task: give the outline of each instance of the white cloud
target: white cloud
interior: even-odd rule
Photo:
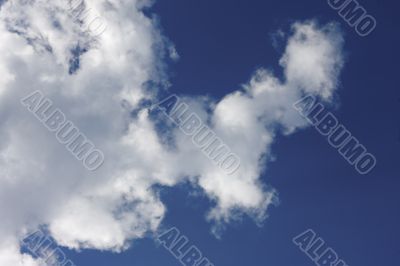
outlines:
[[[137,117],[131,116],[131,110],[139,108],[143,99],[158,100],[144,86],[149,81],[164,82],[160,59],[161,49],[168,49],[156,26],[140,9],[152,1],[120,0],[86,0],[86,4],[104,17],[108,29],[99,36],[93,36],[82,29],[68,13],[68,1],[61,0],[47,1],[42,0],[32,1],[14,0],[13,5],[6,3],[0,10],[0,69],[5,77],[0,84],[0,212],[3,218],[0,228],[0,241],[6,244],[0,246],[0,264],[7,266],[24,265],[40,265],[30,257],[19,253],[18,241],[24,234],[40,225],[48,225],[50,232],[59,244],[71,248],[93,248],[103,250],[121,251],[129,246],[129,241],[143,237],[147,231],[156,231],[167,210],[152,187],[157,184],[171,187],[187,179],[202,188],[215,204],[207,217],[219,224],[235,218],[237,214],[246,213],[260,221],[266,217],[266,210],[275,199],[275,192],[260,181],[260,176],[265,166],[265,159],[271,156],[270,146],[280,126],[288,133],[306,125],[290,106],[304,93],[312,92],[328,99],[336,89],[338,73],[342,64],[341,57],[342,38],[333,24],[322,28],[310,22],[296,24],[281,63],[285,70],[287,80],[281,81],[265,70],[259,70],[242,89],[231,93],[218,102],[205,98],[187,98],[198,114],[211,121],[210,125],[241,159],[241,169],[229,177],[211,162],[178,130],[171,128],[175,143],[173,148],[162,141],[148,110],[142,108]],[[103,166],[95,172],[87,171],[19,101],[30,93],[39,89],[54,102],[79,129],[104,152],[106,159]],[[80,68],[73,75],[69,75],[72,59],[78,60],[70,51],[78,47],[87,50],[79,56]]]
[[[251,79],[249,83],[244,85],[242,90],[236,91],[226,96],[217,104],[211,117],[215,130],[241,159],[241,168],[232,176],[226,176],[206,171],[200,176],[199,183],[206,192],[217,199],[217,207],[210,214],[210,219],[229,221],[233,210],[238,208],[251,214],[255,211],[261,218],[265,217],[265,212],[274,199],[273,191],[266,191],[260,183],[259,179],[266,160],[272,156],[270,147],[279,128],[288,135],[298,129],[306,126],[305,121],[299,117],[293,109],[291,105],[305,94],[313,93],[327,99],[331,97],[337,85],[337,77],[343,64],[341,50],[343,41],[335,25],[328,25],[324,27],[319,27],[313,22],[295,23],[293,27],[294,32],[288,41],[285,53],[281,61],[285,68],[286,80],[282,82],[264,69],[259,69]],[[302,60],[307,63],[302,64]]]
[[[288,86],[303,87],[305,92],[317,94],[326,99],[329,99],[337,85],[337,81],[338,75],[343,65],[342,59],[341,48],[343,41],[342,37],[338,34],[337,29],[335,24],[329,24],[318,30],[316,30],[317,25],[313,22],[307,22],[305,23],[295,23],[293,26],[294,34],[288,42],[285,54],[280,62],[285,69],[286,78]]]

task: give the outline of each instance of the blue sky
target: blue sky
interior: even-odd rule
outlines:
[[[376,30],[368,37],[359,37],[325,1],[294,1],[290,0],[274,1],[194,1],[173,0],[168,1],[158,1],[151,11],[158,16],[164,32],[175,44],[181,58],[177,63],[169,66],[173,92],[188,94],[209,94],[218,98],[245,82],[255,69],[260,66],[271,68],[277,73],[281,72],[278,63],[282,47],[273,48],[270,35],[278,28],[287,28],[291,21],[315,18],[322,22],[338,21],[345,35],[346,62],[339,91],[340,105],[334,112],[343,123],[377,156],[378,162],[376,169],[368,176],[361,176],[337,153],[315,129],[311,128],[289,137],[280,137],[272,149],[278,161],[271,163],[262,178],[279,190],[280,204],[272,209],[269,218],[261,228],[248,219],[228,225],[220,240],[210,234],[210,224],[203,219],[209,203],[206,199],[189,196],[182,186],[162,192],[169,210],[164,223],[179,228],[217,265],[247,265],[302,266],[313,265],[312,261],[291,242],[292,238],[309,228],[313,229],[350,265],[376,265],[395,266],[400,249],[396,243],[400,233],[399,192],[399,120],[400,96],[395,79],[397,48],[400,36],[396,34],[398,22],[394,15],[399,5],[394,1],[362,1],[363,6],[379,21]],[[162,247],[157,247],[150,239],[137,242],[132,249],[122,255],[100,254],[96,252],[74,255],[74,261],[82,265],[139,265],[144,266],[179,265],[178,261]]]
[[[280,203],[268,209],[268,218],[260,225],[245,214],[241,219],[225,224],[219,239],[210,232],[215,222],[205,220],[205,216],[214,202],[189,182],[182,182],[175,186],[156,188],[167,210],[160,228],[177,227],[216,266],[305,266],[314,264],[291,240],[307,229],[312,229],[349,265],[377,266],[397,266],[400,249],[397,241],[400,236],[399,181],[400,165],[399,159],[400,143],[400,95],[396,80],[399,41],[397,11],[400,6],[396,1],[363,0],[358,2],[377,20],[377,27],[368,37],[360,37],[325,1],[307,0],[302,1],[286,0],[275,1],[255,0],[220,0],[216,1],[172,0],[166,1],[158,0],[144,13],[156,17],[162,32],[174,45],[179,54],[179,61],[166,60],[165,65],[170,84],[169,92],[181,95],[207,95],[218,101],[247,82],[258,68],[266,68],[282,80],[284,73],[279,61],[285,50],[285,41],[277,38],[278,29],[288,33],[293,22],[316,19],[321,25],[333,21],[338,23],[344,38],[344,62],[333,104],[327,107],[377,159],[377,165],[372,172],[361,176],[312,126],[287,136],[278,133],[271,147],[273,158],[261,172],[260,181],[277,190]],[[67,255],[76,265],[159,266],[181,265],[179,261],[147,234],[147,237],[131,241],[132,245],[126,252],[116,253],[91,249],[78,252],[63,248]]]

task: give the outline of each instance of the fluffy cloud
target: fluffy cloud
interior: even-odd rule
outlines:
[[[329,100],[337,86],[337,78],[343,64],[341,52],[343,40],[334,24],[319,27],[313,21],[293,24],[293,33],[289,38],[285,53],[282,58],[281,63],[285,71],[285,80],[281,81],[265,69],[259,69],[251,79],[249,83],[244,85],[242,90],[236,91],[226,96],[216,104],[210,117],[214,129],[222,139],[227,142],[241,159],[241,168],[232,176],[221,175],[207,170],[202,173],[199,179],[200,186],[210,195],[214,196],[217,200],[217,207],[210,213],[209,218],[219,220],[228,221],[232,216],[232,211],[237,208],[250,214],[256,214],[258,218],[264,218],[266,208],[274,201],[274,191],[265,190],[259,181],[260,174],[265,166],[265,160],[271,157],[271,151],[270,147],[278,130],[286,134],[292,133],[297,129],[307,126],[306,122],[293,110],[292,105],[305,94],[312,94],[320,96],[324,100]]]
[[[279,131],[288,134],[307,125],[292,109],[292,103],[306,93],[312,93],[326,100],[330,99],[337,85],[337,79],[342,63],[341,53],[342,39],[335,25],[319,26],[312,22],[296,23],[288,39],[288,45],[281,61],[285,71],[285,80],[280,80],[264,69],[258,70],[246,85],[218,101],[206,98],[186,98],[191,106],[241,159],[241,167],[233,175],[228,175],[217,167],[176,128],[167,126],[174,145],[167,142],[157,125],[162,116],[152,116],[150,111],[141,104],[146,101],[158,102],[156,94],[147,88],[147,83],[166,84],[162,61],[171,46],[160,33],[155,23],[143,14],[143,8],[150,5],[152,1],[138,0],[85,0],[86,7],[102,15],[108,29],[98,36],[83,27],[86,18],[77,21],[71,13],[71,1],[59,0],[50,1],[40,0],[32,1],[15,0],[3,4],[0,13],[0,69],[2,73],[0,84],[0,210],[3,219],[0,228],[0,264],[7,266],[24,265],[40,265],[40,261],[20,253],[18,241],[27,233],[42,225],[47,225],[53,238],[61,245],[71,248],[92,248],[103,250],[121,251],[129,247],[129,241],[144,237],[147,232],[156,232],[167,210],[152,187],[156,185],[171,187],[188,180],[201,188],[214,204],[207,217],[217,224],[224,224],[242,214],[248,214],[260,222],[266,217],[268,208],[276,199],[276,192],[260,181],[266,159],[271,156],[271,145]],[[27,109],[19,101],[35,90],[41,90],[105,155],[106,159],[101,168],[94,172],[86,170]],[[137,115],[132,115],[132,110],[137,110]]]

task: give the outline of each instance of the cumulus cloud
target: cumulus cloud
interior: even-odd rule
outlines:
[[[166,84],[162,59],[171,47],[157,28],[157,24],[143,13],[143,8],[150,6],[152,1],[140,0],[84,0],[86,8],[94,10],[107,22],[107,30],[98,35],[83,28],[84,21],[76,20],[71,13],[71,1],[59,0],[50,1],[40,0],[32,1],[15,0],[4,4],[0,11],[0,69],[2,73],[0,84],[0,210],[3,219],[0,228],[0,264],[7,266],[40,265],[40,261],[20,252],[19,239],[41,225],[47,225],[50,235],[61,245],[73,249],[92,248],[102,250],[121,251],[129,247],[130,242],[158,229],[167,209],[154,189],[155,185],[169,188],[187,180],[200,188],[214,203],[207,218],[219,226],[247,213],[258,221],[265,219],[268,207],[276,201],[276,192],[261,182],[260,177],[271,154],[271,145],[279,131],[288,134],[307,125],[292,109],[292,104],[304,94],[311,93],[329,101],[337,86],[337,78],[342,65],[342,38],[335,25],[320,26],[313,22],[295,23],[280,65],[285,69],[285,80],[280,80],[267,70],[259,69],[247,84],[218,101],[203,97],[186,97],[188,103],[241,159],[241,167],[233,175],[228,175],[216,166],[177,128],[167,127],[174,144],[167,143],[157,125],[163,117],[153,115],[142,103],[149,100],[155,103],[160,100],[154,91],[148,89],[148,83]],[[105,155],[104,165],[94,172],[89,171],[57,141],[54,134],[49,131],[19,101],[36,90],[41,90]]]
[[[320,96],[322,100],[330,100],[338,83],[337,77],[343,64],[341,51],[343,40],[336,26],[332,24],[320,27],[314,21],[293,24],[293,33],[290,37],[284,54],[281,63],[285,71],[285,80],[281,81],[265,69],[259,69],[242,89],[234,92],[226,96],[216,104],[210,116],[213,128],[241,159],[241,167],[233,176],[229,176],[206,170],[199,176],[199,185],[210,195],[216,198],[217,207],[211,211],[208,217],[215,220],[228,222],[232,217],[232,210],[239,209],[262,220],[265,216],[267,208],[275,199],[274,191],[266,189],[259,181],[260,175],[265,167],[266,159],[271,157],[271,146],[278,131],[288,134],[292,133],[296,130],[307,126],[306,122],[293,110],[292,105],[305,94],[312,94]]]

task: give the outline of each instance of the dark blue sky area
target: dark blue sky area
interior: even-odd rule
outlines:
[[[211,225],[204,218],[211,204],[205,198],[188,196],[184,186],[161,192],[169,210],[164,222],[165,226],[176,226],[217,266],[310,266],[314,263],[292,243],[292,238],[309,228],[314,230],[351,266],[398,266],[400,250],[399,240],[400,236],[400,175],[400,117],[400,95],[398,83],[399,16],[400,4],[394,0],[363,0],[359,1],[378,22],[376,30],[367,37],[359,37],[324,0],[201,0],[159,0],[152,10],[159,18],[165,34],[175,43],[181,59],[169,68],[172,84],[171,91],[180,94],[208,94],[218,98],[238,88],[240,84],[245,83],[257,67],[267,67],[279,75],[281,71],[278,64],[284,46],[273,48],[270,34],[279,29],[287,30],[292,21],[316,18],[321,22],[336,21],[340,23],[345,36],[346,63],[341,79],[342,83],[338,93],[340,100],[340,107],[333,111],[344,125],[377,157],[378,163],[373,172],[365,176],[360,175],[328,144],[327,140],[311,128],[291,136],[279,138],[272,148],[278,160],[269,164],[263,176],[264,182],[279,190],[280,205],[270,210],[270,216],[262,227],[258,227],[249,219],[227,226],[220,241],[210,234]],[[172,266],[181,264],[162,247],[157,247],[151,239],[137,241],[129,251],[121,255],[96,252],[73,253],[68,255],[78,265],[117,266]]]

